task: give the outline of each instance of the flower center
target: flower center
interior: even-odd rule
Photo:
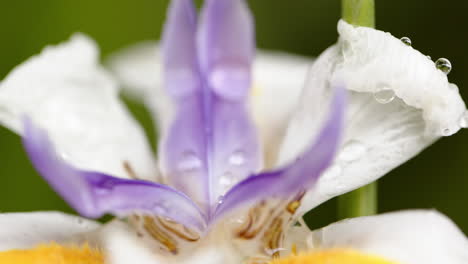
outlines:
[[[82,263],[91,264],[104,264],[104,258],[102,252],[99,250],[91,248],[86,244],[82,246],[63,246],[55,243],[45,245],[41,245],[31,249],[12,250],[0,252],[0,264],[38,264],[42,263],[51,264],[84,264]]]
[[[332,250],[327,250],[301,254],[297,255],[292,255],[288,257],[273,260],[270,264],[301,264],[305,263],[322,264],[397,264],[397,263],[382,258],[378,256],[361,253],[353,250],[337,249],[330,249]]]

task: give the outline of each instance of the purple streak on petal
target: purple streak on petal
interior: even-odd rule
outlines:
[[[186,89],[180,86],[188,86],[193,93],[181,93],[185,96],[174,96],[176,104],[176,115],[160,146],[160,154],[163,171],[169,182],[189,195],[207,212],[217,203],[217,198],[225,192],[219,186],[229,187],[246,177],[259,167],[259,153],[255,130],[246,111],[245,100],[238,100],[246,97],[250,84],[251,61],[254,53],[254,44],[252,20],[243,0],[224,0],[208,1],[204,10],[204,21],[199,30],[198,36],[198,59],[195,63],[193,51],[193,21],[186,11],[191,4],[184,0],[175,0],[171,6],[164,36],[164,46],[166,74],[166,88],[169,90]],[[172,72],[189,69],[193,76],[202,76],[198,79],[185,83],[185,79],[178,79],[178,75]],[[199,71],[198,65],[204,65],[203,70]],[[231,158],[232,154],[238,157]]]
[[[234,187],[227,193],[222,202],[218,207],[213,218],[215,220],[226,213],[245,204],[261,200],[272,197],[286,197],[311,188],[325,169],[329,167],[332,162],[339,145],[339,141],[343,130],[343,120],[346,94],[343,88],[337,88],[331,106],[331,110],[329,116],[313,144],[295,161],[283,168],[275,171],[267,172],[254,175],[244,180]]]
[[[160,145],[162,171],[167,177],[168,182],[173,186],[187,194],[205,210],[209,208],[208,170],[207,155],[207,141],[204,129],[204,123],[203,103],[201,100],[201,95],[196,95],[185,98],[184,102],[177,107],[175,118]]]
[[[207,133],[205,129],[210,127],[206,119],[204,92],[199,68],[195,41],[196,27],[196,11],[191,0],[173,0],[169,8],[167,21],[165,25],[163,37],[163,57],[165,88],[173,97],[176,109],[174,118],[160,145],[161,168],[169,183],[187,194],[206,211],[209,205],[208,170]]]
[[[25,118],[24,124],[23,145],[34,166],[47,182],[76,210],[84,216],[94,218],[99,217],[106,213],[110,213],[123,216],[138,212],[167,217],[187,226],[202,231],[205,227],[205,218],[195,204],[185,195],[167,186],[140,180],[129,180],[113,177],[100,173],[81,170],[72,167],[59,157],[48,137],[46,132],[32,124],[31,120]]]
[[[164,75],[164,81],[167,92],[177,99],[192,94],[201,88],[201,82],[199,73],[195,41],[196,25],[196,10],[191,0],[173,0],[168,11],[168,17],[165,26],[162,40]]]
[[[261,157],[259,144],[257,138],[256,130],[249,117],[244,103],[232,102],[218,99],[214,101],[213,122],[213,156],[210,182],[211,190],[211,200],[216,201],[222,196],[233,186],[253,173],[257,172],[261,165]]]
[[[253,20],[248,8],[244,0],[207,0],[202,15],[201,23],[197,39],[200,65],[210,87],[217,95],[229,100],[240,101],[244,100],[248,95],[251,84],[251,65],[253,60],[255,49],[255,42]]]

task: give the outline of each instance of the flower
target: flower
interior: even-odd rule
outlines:
[[[276,264],[313,263],[344,264],[358,263],[367,264],[396,264],[400,263],[417,264],[428,264],[445,262],[454,264],[465,263],[468,259],[468,240],[452,221],[445,216],[435,211],[429,210],[410,210],[373,216],[354,218],[338,222],[318,230],[310,232],[297,227],[290,237],[290,243],[295,244],[298,249],[309,253],[285,258],[284,260],[272,261]],[[305,259],[310,261],[299,262],[300,259]]]
[[[441,136],[454,133],[460,129],[460,121],[466,110],[455,86],[448,83],[446,75],[424,56],[393,37],[377,30],[356,28],[341,21],[339,25],[340,40],[317,59],[312,66],[304,90],[300,84],[308,60],[275,55],[260,58],[252,69],[255,46],[252,19],[244,1],[228,0],[207,0],[197,24],[195,9],[190,0],[173,0],[163,35],[161,59],[164,86],[147,80],[148,67],[156,70],[159,65],[146,61],[154,58],[139,50],[140,58],[127,54],[115,60],[115,68],[127,84],[140,84],[134,93],[143,96],[158,113],[161,136],[158,164],[154,159],[144,134],[119,101],[116,83],[111,75],[98,64],[98,53],[95,44],[84,35],[75,35],[69,42],[47,49],[14,70],[0,85],[0,122],[22,136],[25,148],[35,168],[66,201],[83,216],[92,218],[111,213],[128,221],[114,221],[102,227],[93,222],[59,214],[39,213],[30,215],[16,214],[2,216],[9,226],[18,223],[43,221],[44,235],[21,241],[15,233],[3,249],[24,248],[52,240],[58,243],[84,241],[102,248],[110,263],[126,263],[132,261],[140,263],[237,263],[261,254],[278,255],[284,233],[302,214],[323,201],[371,182],[413,156]],[[349,89],[346,113],[344,88]],[[251,90],[252,78],[258,78],[256,88]],[[288,65],[297,65],[301,62],[298,69],[282,68]],[[61,233],[57,220],[66,223]],[[49,232],[51,227],[58,228],[57,233]],[[252,122],[250,112],[258,121]],[[343,133],[343,147],[339,149]]]

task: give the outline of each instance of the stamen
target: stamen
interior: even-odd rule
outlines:
[[[264,244],[264,248],[271,251],[272,253],[272,257],[274,258],[278,258],[280,253],[277,249],[281,248],[280,247],[280,244],[283,233],[283,219],[280,217],[276,217],[272,222],[265,233],[263,239]]]
[[[251,239],[255,237],[262,231],[263,227],[267,225],[267,223],[270,219],[272,214],[273,214],[273,210],[269,210],[265,215],[261,214],[265,211],[266,203],[262,202],[256,206],[250,209],[247,223],[244,228],[237,232],[237,237],[245,239]]]
[[[148,216],[143,216],[144,222],[143,226],[148,233],[152,237],[166,247],[166,249],[174,255],[178,253],[178,250],[176,241],[165,232],[158,226],[153,218]]]
[[[290,214],[294,214],[301,204],[300,201],[297,200],[295,201],[290,202],[287,206],[287,210]]]
[[[123,163],[123,165],[124,169],[131,178],[136,180],[137,179],[138,179],[137,175],[133,169],[130,164],[126,159]]]
[[[158,217],[160,218],[157,218],[160,225],[168,231],[176,235],[176,236],[189,242],[194,242],[199,240],[200,236],[196,233],[182,225],[178,224],[178,223],[171,220],[165,219]]]
[[[84,264],[82,263],[91,264],[104,264],[104,257],[101,251],[90,247],[89,245],[85,244],[81,246],[65,246],[54,243],[44,245],[40,245],[35,248],[29,249],[19,249],[0,252],[0,264],[38,264],[42,263],[51,264]]]

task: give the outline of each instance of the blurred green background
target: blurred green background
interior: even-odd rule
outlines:
[[[142,40],[159,38],[168,0],[105,0],[91,1],[48,0],[34,1],[19,0],[15,1],[0,1],[0,37],[0,73],[1,79],[16,65],[40,51],[45,45],[65,40],[75,31],[87,33],[99,43],[104,57],[117,49]],[[468,234],[468,171],[468,132],[462,131],[456,135],[440,141],[409,162],[396,169],[379,182],[379,198],[380,212],[411,208],[436,208],[449,216]],[[433,0],[376,0],[377,10],[377,27],[398,37],[407,36],[412,39],[414,47],[433,58],[448,57],[454,66],[449,79],[458,84],[465,99],[468,99],[468,51],[468,20],[467,16],[468,2],[460,0],[437,1]],[[251,0],[250,4],[256,19],[258,47],[288,51],[310,56],[316,56],[336,40],[336,23],[340,16],[340,0]],[[0,208],[1,212],[44,210],[72,211],[47,185],[32,168],[24,153],[18,137],[5,129],[0,128],[0,175],[1,179]],[[325,225],[336,219],[335,209],[336,201],[332,200],[310,213],[307,218],[313,228]],[[144,113],[141,107],[135,106],[135,112]],[[140,115],[148,125],[148,116]]]

